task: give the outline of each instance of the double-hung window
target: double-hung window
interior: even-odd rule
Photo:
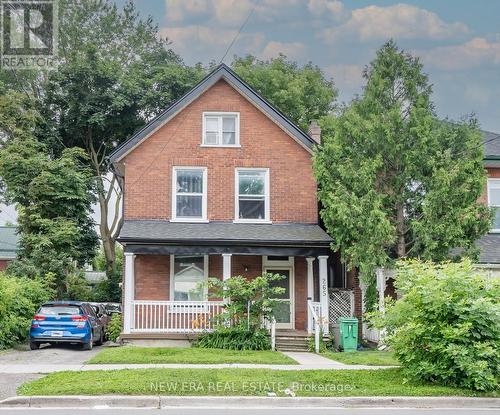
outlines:
[[[239,147],[239,113],[228,113],[203,112],[203,129],[202,146]]]
[[[207,217],[207,169],[204,167],[174,167],[173,171],[172,198],[172,220],[177,221],[186,221],[191,222],[202,221],[206,221]]]
[[[171,255],[171,298],[175,301],[203,301],[207,300],[207,288],[206,284],[208,276],[208,255]]]
[[[488,179],[488,205],[493,208],[494,214],[494,219],[492,229],[493,232],[500,232],[500,179]]]
[[[269,222],[270,218],[269,183],[269,169],[242,168],[236,169],[235,182],[235,222]]]

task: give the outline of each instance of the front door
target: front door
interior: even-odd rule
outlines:
[[[272,281],[270,286],[284,288],[284,292],[276,298],[277,302],[274,310],[274,314],[276,321],[276,327],[283,329],[294,329],[294,307],[293,284],[293,267],[266,267],[265,272],[274,274],[278,274],[284,277],[283,279]]]

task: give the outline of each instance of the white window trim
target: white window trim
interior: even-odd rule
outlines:
[[[232,148],[240,148],[240,116],[239,112],[202,112],[202,141],[200,146],[203,147]],[[228,116],[235,116],[235,144],[206,144],[206,116],[215,116],[219,117]],[[222,140],[222,121],[219,127],[219,135]]]
[[[235,218],[232,223],[273,223],[270,219],[270,168],[251,168],[241,167],[235,169],[235,190],[234,194]],[[265,219],[239,219],[239,171],[264,171],[265,173]]]
[[[172,209],[171,222],[200,222],[205,223],[209,222],[207,218],[207,190],[208,186],[207,179],[207,167],[193,166],[174,166],[172,172],[172,182],[171,197],[172,201],[171,206]],[[194,170],[199,170],[203,172],[203,181],[202,204],[202,218],[190,217],[177,217],[176,211],[177,199],[177,170],[187,170],[189,169]]]
[[[495,183],[496,183],[500,184],[500,178],[488,178],[487,181],[487,197],[488,207],[500,207],[500,204],[499,206],[495,205],[492,205],[490,201],[490,184]],[[489,231],[492,233],[500,233],[500,228],[494,228]]]
[[[271,260],[270,261],[269,256],[263,256],[262,260],[263,262],[263,266],[274,267],[293,267],[294,265],[294,256],[288,256],[288,260]]]
[[[175,301],[181,303],[185,301],[178,301],[174,300],[174,286],[175,288],[174,279],[175,275],[174,274],[174,269],[175,255],[171,253],[170,258],[170,276],[169,274],[170,282],[170,286],[169,301]],[[204,256],[204,278],[205,282],[208,281],[208,277],[209,257],[208,255],[188,255],[190,256]],[[208,287],[206,286],[204,287],[206,300],[201,301],[203,302],[208,301]],[[185,312],[180,309],[173,308],[169,311],[174,312]],[[188,254],[184,255],[176,255],[179,256],[187,256]]]

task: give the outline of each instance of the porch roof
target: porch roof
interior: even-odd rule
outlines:
[[[139,253],[162,254],[170,253],[174,254],[189,253],[230,253],[253,254],[282,255],[308,255],[321,252],[328,252],[332,238],[316,224],[242,224],[229,222],[187,223],[171,222],[167,220],[125,220],[118,241],[126,246],[126,251]]]

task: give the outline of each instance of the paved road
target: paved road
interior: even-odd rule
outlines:
[[[80,365],[97,353],[100,349],[95,347],[90,351],[84,351],[75,345],[69,345],[51,346],[47,345],[37,350],[32,351],[26,346],[21,346],[20,349],[6,352],[0,354],[0,400],[16,395],[16,390],[22,383],[39,378],[43,375],[32,373],[1,373],[2,366],[8,366],[17,365],[24,367],[39,364],[54,366],[72,364],[76,364]]]
[[[21,408],[13,409],[0,409],[0,415],[67,415],[69,412],[72,415],[134,415],[138,414],[143,415],[160,415],[164,414],[173,415],[199,415],[201,412],[204,415],[234,415],[235,411],[239,415],[301,415],[305,414],[310,415],[493,415],[498,412],[498,409],[493,410],[483,409],[412,409],[390,408],[272,408],[238,408],[236,411],[234,408],[208,407],[198,408],[175,407],[176,408],[154,409],[76,409],[72,408],[58,409],[25,409]]]

